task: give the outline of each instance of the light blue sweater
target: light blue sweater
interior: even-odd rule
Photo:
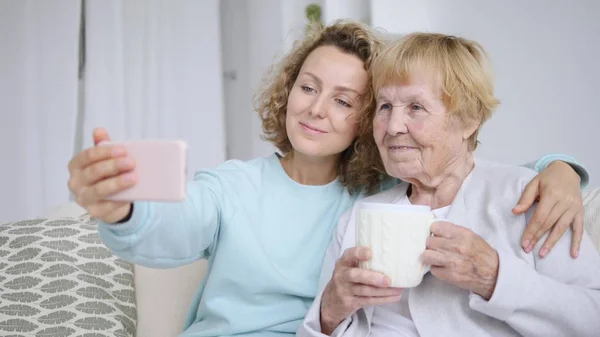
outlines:
[[[176,267],[204,258],[209,260],[208,274],[197,293],[189,312],[185,332],[180,336],[287,336],[295,334],[315,296],[322,262],[338,218],[362,195],[351,195],[337,180],[325,186],[307,186],[296,183],[283,170],[276,154],[246,162],[234,160],[226,162],[215,169],[200,171],[188,185],[188,198],[182,203],[163,203],[135,202],[132,216],[127,223],[115,225],[99,223],[99,232],[104,243],[119,256],[134,263],[155,268]],[[573,159],[563,156],[546,156],[531,166],[540,171],[552,160],[559,159],[575,163]],[[587,173],[581,166],[575,165],[582,176],[582,181],[587,183]]]

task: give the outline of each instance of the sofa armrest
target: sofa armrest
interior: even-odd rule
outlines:
[[[138,314],[137,336],[154,337],[177,336],[183,329],[185,318],[195,293],[203,280],[207,264],[207,260],[201,260],[189,265],[171,269],[152,269],[137,265],[134,268],[134,282],[136,290],[136,298]]]

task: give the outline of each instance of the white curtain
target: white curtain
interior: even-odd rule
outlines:
[[[67,164],[73,152],[77,111],[78,55],[78,43],[80,16],[80,1],[66,0],[43,1],[27,0],[2,0],[0,4],[0,223],[37,216],[67,200],[69,196],[66,184],[68,179]]]
[[[86,5],[86,50],[84,116],[82,139],[84,148],[92,144],[91,134],[94,127],[106,127],[114,140],[157,139],[174,138],[186,140],[189,145],[188,171],[191,176],[195,170],[206,167],[212,167],[225,160],[225,144],[219,12],[219,2],[215,0],[177,0],[173,1],[149,0],[87,0]]]
[[[1,0],[0,5],[0,192],[0,223],[46,215],[69,201],[67,164],[73,154],[91,145],[92,128],[101,126],[107,128],[115,140],[156,139],[174,138],[186,140],[189,145],[188,172],[192,175],[195,170],[220,164],[226,157],[223,103],[219,0],[126,0],[89,0],[84,2],[85,20],[85,60],[81,80],[78,75],[81,11],[82,2],[78,0],[37,1],[33,0]]]

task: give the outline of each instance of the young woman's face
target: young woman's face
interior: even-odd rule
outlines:
[[[343,52],[332,46],[323,46],[316,49],[307,57],[289,94],[286,119],[286,130],[294,151],[309,157],[325,157],[339,155],[351,145],[357,133],[357,119],[361,106],[361,98],[367,88],[368,74],[364,67],[363,63],[358,57]]]

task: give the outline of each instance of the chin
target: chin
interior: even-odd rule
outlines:
[[[290,139],[295,152],[296,152],[305,156],[312,157],[324,157],[332,155],[331,151],[324,146],[326,144],[319,144],[321,143],[305,139],[296,139],[294,140]]]
[[[392,163],[385,162],[384,165],[387,174],[395,178],[403,180],[409,179],[413,177],[417,176],[420,171],[418,167],[414,164],[409,162],[390,162]]]
[[[345,149],[340,149],[334,148],[326,142],[316,142],[311,140],[305,139],[296,139],[294,140],[290,139],[295,151],[305,156],[310,157],[327,157],[335,155],[342,153]]]

